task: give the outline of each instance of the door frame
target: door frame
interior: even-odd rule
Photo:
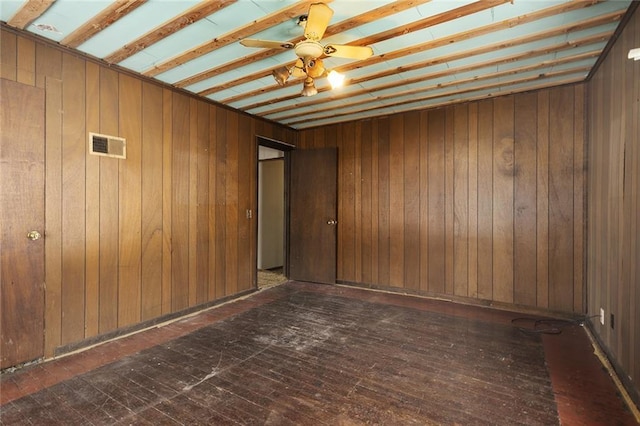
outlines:
[[[254,227],[255,238],[254,253],[253,252],[254,259],[253,263],[255,272],[256,281],[254,284],[257,288],[257,279],[258,225],[259,216],[258,207],[259,173],[259,147],[263,146],[284,152],[284,234],[283,238],[284,252],[284,259],[283,272],[285,277],[289,277],[289,261],[290,257],[289,248],[289,225],[290,221],[289,206],[289,197],[290,183],[289,179],[290,173],[290,152],[296,148],[295,145],[289,144],[285,142],[262,136],[256,134],[256,150],[255,165],[256,181],[254,199],[256,221]]]

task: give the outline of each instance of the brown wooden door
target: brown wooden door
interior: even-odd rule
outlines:
[[[0,264],[0,326],[1,334],[0,351],[1,357],[0,368],[5,368],[43,357],[44,344],[44,90],[6,80],[0,80],[0,207],[0,231],[1,241]],[[32,230],[41,234],[31,234],[31,239],[27,236]]]
[[[291,152],[290,191],[290,209],[289,256],[290,262],[289,279],[322,283],[335,283],[336,277],[337,205],[337,148],[324,148],[322,149],[296,150]]]

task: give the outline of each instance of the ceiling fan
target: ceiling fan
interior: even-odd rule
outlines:
[[[323,46],[320,42],[326,30],[333,15],[334,11],[324,3],[315,3],[310,5],[306,20],[300,18],[299,22],[305,27],[304,34],[305,39],[297,43],[252,39],[244,39],[239,42],[246,47],[267,48],[293,49],[298,58],[294,65],[289,67],[283,66],[273,71],[273,75],[277,83],[282,86],[291,75],[300,78],[304,77],[303,89],[301,94],[306,97],[317,94],[313,79],[327,75],[332,87],[341,85],[345,77],[334,71],[326,70],[320,56],[324,55],[354,59],[366,59],[373,55],[373,50],[368,46],[355,46],[328,44]]]

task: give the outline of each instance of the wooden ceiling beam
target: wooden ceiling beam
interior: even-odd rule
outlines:
[[[380,55],[359,61],[354,61],[337,69],[341,72],[364,67],[437,48],[502,30],[525,24],[559,14],[585,8],[601,2],[600,0],[592,0],[587,2],[571,2],[553,6],[531,13],[518,16],[471,30],[461,32],[456,34]],[[420,25],[413,28],[424,29],[423,25],[435,25],[454,20],[465,10],[463,5],[454,13],[450,11],[428,18]],[[266,73],[262,71],[238,80],[233,81],[199,92],[206,96],[242,83],[264,77]],[[372,41],[379,42],[399,35],[395,32],[384,32],[349,43],[358,46],[363,45]],[[475,6],[475,12],[482,6],[475,3],[490,4],[495,8],[495,0],[486,2],[482,1],[470,4],[466,7]],[[616,16],[619,21],[624,12],[617,12],[608,15]],[[500,5],[506,2],[497,0]],[[476,13],[467,10],[469,14]]]
[[[524,92],[546,89],[552,86],[560,86],[569,84],[573,84],[581,80],[581,78],[572,78],[570,77],[563,80],[555,80],[551,85],[547,82],[543,82],[539,84],[533,84],[522,87],[508,88],[503,88],[499,94],[491,93],[472,96],[467,96],[433,103],[428,106],[430,109],[463,103],[467,103],[482,100],[489,99],[493,97],[511,95]],[[328,118],[320,118],[316,119],[310,119],[300,122],[296,129],[300,130],[305,129],[322,126],[324,124],[318,122]],[[340,116],[333,116],[329,117],[332,125],[354,120],[351,114],[340,114]],[[405,113],[411,111],[422,110],[426,109],[424,105],[411,106],[401,105],[406,107],[397,110],[392,113],[400,112]],[[369,118],[374,118],[383,117],[390,114],[380,114],[378,111],[371,114],[358,115],[357,120],[363,120]]]
[[[118,63],[165,38],[194,23],[236,2],[238,0],[221,0],[215,1],[205,0],[173,18],[169,21],[165,22],[104,58],[107,63]]]
[[[345,20],[333,25],[329,26],[324,33],[324,38],[347,31],[370,22],[373,22],[386,17],[420,5],[428,2],[432,0],[409,0],[407,1],[400,1],[391,3]],[[206,70],[193,76],[175,83],[174,86],[183,88],[196,83],[263,59],[282,53],[282,49],[265,49],[258,52],[241,58],[212,69]],[[286,41],[295,44],[305,39],[304,36],[300,36]],[[215,91],[223,90],[227,87],[220,86],[216,86]],[[270,71],[263,75],[269,75]]]
[[[428,91],[466,84],[529,72],[544,68],[553,67],[583,60],[596,58],[600,51],[596,50],[566,57],[557,60],[540,62],[531,65],[527,65],[463,79],[459,79],[426,87],[426,88],[396,91],[392,94],[379,96],[375,100],[391,99],[403,96],[412,95]],[[427,76],[411,79],[401,84],[396,83],[375,87],[374,90],[381,90],[419,82],[424,79],[428,80],[446,76],[452,73],[456,75],[490,66],[496,66],[511,61],[508,57],[502,60],[486,62],[437,72]],[[296,117],[305,116],[308,112],[298,110],[302,105],[288,106],[289,111],[296,109],[296,113],[278,117],[273,119],[285,121]],[[369,93],[364,89],[335,98],[329,99],[324,102],[329,102],[345,98],[350,98]],[[341,104],[339,108],[346,108],[370,103],[373,99],[365,99]],[[327,106],[312,110],[315,113],[335,111],[336,105]],[[273,112],[259,114],[263,117],[272,116]],[[520,55],[522,59],[526,59],[527,55]],[[308,104],[304,106],[312,106]]]
[[[461,73],[488,66],[495,66],[522,60],[530,59],[542,55],[572,49],[582,46],[605,42],[612,35],[611,31],[585,37],[527,51],[468,66],[453,68],[400,81],[391,82],[360,90],[334,96],[321,102],[329,102],[346,97],[356,96],[374,90],[384,90],[429,79],[438,78],[453,73]],[[478,51],[467,51],[435,58],[422,62],[388,70],[383,72],[372,74],[349,80],[350,85],[365,83],[391,75],[395,73],[412,71],[434,65],[452,62],[463,58],[467,58],[502,48],[495,45],[489,45]],[[266,112],[262,111],[261,116],[271,115],[290,110],[292,106],[288,105]],[[318,105],[318,100],[295,104],[296,108],[313,105]],[[527,38],[516,44],[524,44],[533,41]],[[601,51],[595,50],[588,52],[589,57]],[[573,56],[574,60],[585,59],[581,56]],[[252,106],[247,106],[242,110],[249,111]],[[329,90],[322,88],[319,92]]]
[[[408,47],[360,61],[355,61],[341,68],[341,70],[346,71],[360,68],[398,58],[419,53],[436,48],[450,45],[454,43],[464,41],[495,32],[512,28],[516,26],[525,24],[560,14],[569,12],[591,6],[600,1],[592,1],[590,2],[574,2],[564,3],[547,8],[531,13],[504,20],[496,23],[483,26],[449,36]],[[617,11],[594,18],[600,22],[610,22],[619,21],[624,13],[624,11]],[[576,24],[565,26],[567,33],[575,31]],[[505,40],[505,45],[509,42]]]
[[[76,48],[99,32],[103,30],[119,20],[146,2],[148,0],[118,0],[110,5],[60,41],[61,44],[71,48]]]
[[[315,0],[304,0],[298,2],[258,20],[253,21],[230,32],[173,57],[164,61],[153,67],[142,72],[142,74],[149,77],[153,77],[199,57],[254,34],[306,13],[310,5]]]
[[[9,20],[7,24],[15,28],[24,29],[36,19],[42,15],[56,0],[27,0],[20,8]]]
[[[370,76],[369,79],[378,78],[395,73],[411,71],[428,66],[449,62],[467,57],[486,53],[546,39],[599,26],[614,21],[617,17],[618,21],[624,12],[619,11],[569,24],[530,35],[476,48],[472,52],[467,51],[456,54],[417,63],[402,67],[394,68],[375,76]],[[252,97],[281,89],[279,85],[275,84],[269,87],[246,93],[222,100],[221,102],[229,104]],[[296,98],[296,95],[263,102],[242,108],[246,111],[251,109]],[[456,35],[440,39],[432,40],[432,48],[452,43],[446,42],[456,39]],[[355,68],[354,62],[337,68],[336,70],[343,73]],[[600,33],[597,38],[604,37]],[[357,64],[364,61],[356,61]],[[388,54],[393,55],[394,51]]]
[[[409,25],[404,25],[361,39],[349,42],[349,45],[362,46],[373,44],[423,29],[468,15],[509,2],[511,0],[489,0],[480,1],[453,9],[415,22]],[[348,24],[339,23],[334,26],[329,27],[325,33],[325,38],[358,26],[364,23],[374,21],[399,12],[397,2],[373,10],[360,16],[348,20]],[[205,90],[200,93],[205,96],[251,81],[268,76],[273,69],[250,75],[244,78],[227,82]],[[211,70],[206,73],[207,78],[229,71],[250,62],[244,63],[244,60],[239,60],[230,64]]]
[[[569,75],[584,74],[588,73],[590,68],[589,65],[565,70],[553,71],[548,73],[538,74],[531,76],[515,78],[510,80],[456,90],[449,92],[434,94],[433,90],[441,88],[437,85],[410,93],[404,93],[403,96],[412,95],[425,92],[431,93],[421,97],[413,97],[409,102],[406,100],[399,100],[383,105],[378,104],[357,110],[359,114],[365,112],[387,108],[406,105],[408,103],[422,102],[444,97],[491,89],[501,89],[506,86],[527,83]],[[311,117],[307,115],[303,118],[297,121],[284,122],[286,125],[293,126],[297,124],[321,119],[352,115],[354,112],[336,112],[335,108],[322,117]],[[377,97],[368,101],[368,103],[379,100],[390,100],[398,97],[394,94],[389,97]],[[573,82],[584,80],[584,77],[580,78],[576,77],[570,80]],[[497,96],[495,93],[491,96]]]

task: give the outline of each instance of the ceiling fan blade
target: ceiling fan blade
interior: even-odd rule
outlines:
[[[289,42],[272,41],[268,40],[250,39],[244,39],[239,42],[246,47],[265,48],[269,48],[274,49],[278,48],[285,49],[290,49],[294,47],[294,44]]]
[[[367,46],[360,46],[338,45],[328,45],[324,47],[324,53],[329,56],[356,59],[360,60],[369,58],[373,55],[373,51],[371,47]]]
[[[323,3],[315,3],[310,6],[306,23],[304,36],[308,39],[318,41],[322,38],[327,27],[333,15],[333,10]]]

